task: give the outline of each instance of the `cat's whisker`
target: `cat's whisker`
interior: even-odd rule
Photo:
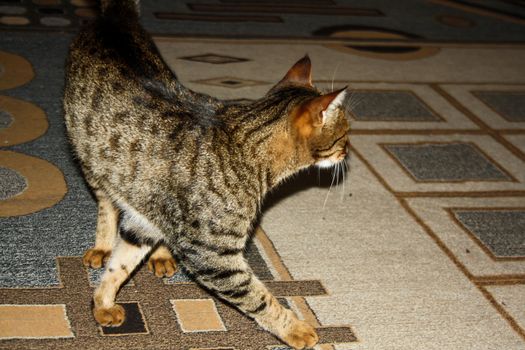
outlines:
[[[342,188],[341,202],[343,202],[345,194],[345,183],[346,181],[345,174],[347,170],[346,158],[345,160],[344,158],[341,164],[342,176],[343,179]]]
[[[345,105],[349,107],[354,107],[364,99],[364,95],[359,98],[355,98],[355,91],[350,91],[348,97],[345,102]]]
[[[331,84],[331,92],[335,91],[334,90],[334,84],[335,76],[337,72],[339,65],[340,67],[341,62],[339,62],[336,66],[332,77]]]
[[[339,169],[340,163],[336,163],[335,167],[336,181],[336,185],[337,187],[340,183],[339,174]]]
[[[354,99],[353,100],[352,95],[350,95],[345,104],[345,110],[347,111],[351,111],[361,104],[364,100],[364,97],[358,98],[359,99]]]
[[[338,165],[337,166],[338,178],[339,191],[341,191],[342,184],[344,187],[344,181],[343,174],[341,174],[341,178],[339,174],[341,173],[342,169],[342,164],[340,162],[336,164]]]
[[[350,171],[350,168],[348,162],[347,163],[348,158],[346,156],[343,160],[344,164],[345,176],[345,181],[346,183],[346,178],[349,176],[347,176]],[[346,192],[345,193],[346,195]]]
[[[332,167],[332,178],[331,183],[326,196],[324,201],[322,211],[324,211],[329,195],[332,187],[334,183],[335,177],[334,170]]]
[[[339,191],[341,191],[341,180],[339,176],[339,173],[340,175],[342,169],[341,167],[341,163],[337,163],[336,169],[337,173],[337,184],[339,188]]]
[[[339,177],[339,173],[340,173],[342,168],[341,167],[341,163],[337,163],[337,186],[339,187],[339,191],[341,191],[341,179]]]

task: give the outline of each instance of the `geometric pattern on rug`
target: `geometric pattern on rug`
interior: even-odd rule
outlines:
[[[45,112],[39,106],[21,99],[10,97],[11,96],[0,95],[0,111],[2,114],[2,124],[0,127],[0,147],[4,147],[31,141],[43,135],[48,130],[48,121]]]
[[[124,308],[126,317],[122,325],[118,327],[105,327],[101,326],[102,335],[107,336],[125,335],[138,334],[147,334],[149,333],[147,329],[143,314],[141,312],[139,303],[135,302],[124,302],[119,304]]]
[[[177,321],[183,332],[223,331],[226,331],[224,324],[218,313],[213,299],[207,298],[205,299],[197,299],[187,300],[183,299],[173,300],[169,300],[172,304],[177,317]]]
[[[66,311],[65,305],[55,304],[57,305],[37,305],[29,304],[25,305],[17,304],[11,305],[0,305],[0,339],[15,339],[19,338],[26,339],[53,338],[66,338],[73,337]]]
[[[525,277],[525,257],[521,255],[509,255],[517,251],[521,253],[520,247],[523,243],[523,216],[524,209],[522,197],[481,197],[464,195],[466,196],[440,197],[427,197],[421,196],[405,199],[411,210],[426,226],[432,233],[434,237],[445,245],[450,253],[465,269],[472,280],[479,281],[492,278],[510,280],[514,278]],[[491,237],[491,242],[485,235],[483,240],[478,237],[490,233],[499,235]],[[486,222],[490,216],[495,216],[498,224]],[[507,246],[512,242],[517,242],[518,247]],[[495,247],[499,248],[499,256],[493,251]],[[508,250],[506,256],[504,249]],[[512,240],[507,237],[511,235]]]
[[[502,249],[507,249],[511,252],[515,252],[517,248],[507,246],[512,241],[505,238],[509,234],[515,237],[517,244],[522,247],[524,234],[523,214],[525,211],[523,197],[497,197],[493,198],[473,197],[444,197],[438,198],[420,197],[406,199],[407,205],[413,215],[425,225],[427,231],[454,263],[480,291],[509,324],[523,339],[524,334],[525,318],[523,314],[523,295],[520,291],[525,287],[525,257],[516,255],[503,255]],[[483,242],[474,232],[481,236],[489,232],[503,234],[503,237],[493,237],[491,242],[486,238]],[[499,248],[500,256],[496,256],[493,251],[495,247]],[[489,222],[490,217],[494,218],[497,222]]]
[[[326,47],[344,53],[384,60],[399,61],[408,61],[419,60],[439,54],[440,48],[434,47],[418,47],[416,46],[408,47],[400,45],[394,46],[387,45],[383,46],[369,46],[328,44]],[[366,39],[372,37],[387,40],[391,39],[408,40],[416,36],[412,33],[402,33],[383,27],[359,26],[347,25],[345,26],[330,26],[318,29],[314,34],[320,33],[338,38],[345,38],[349,40],[353,40]]]
[[[0,181],[0,193],[4,193],[2,200],[0,200],[0,217],[20,216],[36,212],[53,206],[63,199],[67,192],[67,185],[60,169],[54,165],[40,158],[30,156],[17,152],[0,150],[0,168],[8,169],[2,173],[3,177]],[[4,254],[0,257],[0,261],[8,258],[9,253],[15,253],[9,243],[4,242]],[[16,236],[14,239],[20,241],[20,237]],[[31,233],[25,232],[31,236]]]
[[[52,0],[36,0],[30,1],[10,0],[0,2],[0,29],[7,29],[53,31],[75,30],[82,25],[96,17],[98,13],[97,1],[91,0],[72,0],[68,1]]]
[[[0,90],[10,89],[24,85],[34,78],[34,71],[30,62],[22,56],[4,51],[0,51]]]
[[[351,112],[354,118],[359,121],[370,121],[374,120],[379,121],[440,121],[441,119],[410,91],[358,91],[352,91],[350,98],[352,102]]]
[[[17,195],[24,191],[27,187],[27,182],[25,178],[21,174],[14,170],[8,168],[0,167],[0,200],[4,200]]]
[[[474,91],[473,94],[509,122],[525,122],[525,91]]]
[[[525,286],[525,256],[496,256],[490,246],[480,239],[471,231],[486,232],[492,232],[504,233],[497,223],[515,234],[519,245],[523,246],[524,228],[522,215],[525,211],[523,197],[497,197],[493,198],[473,197],[407,198],[407,205],[418,219],[425,223],[427,231],[442,248],[455,264],[476,287],[482,292],[485,297],[520,336],[525,336],[525,318],[523,314],[523,290]],[[497,224],[487,221],[487,218],[496,213]],[[505,241],[505,237],[494,237],[495,240]],[[473,230],[467,229],[464,220]],[[515,252],[515,247],[506,247]],[[459,219],[463,213],[463,222]]]
[[[469,192],[482,193],[489,191],[514,191],[519,194],[525,191],[525,173],[522,169],[522,162],[517,152],[501,145],[498,141],[487,135],[458,134],[448,133],[428,135],[423,134],[393,133],[377,134],[373,129],[369,135],[362,133],[352,136],[351,141],[352,146],[365,157],[368,164],[373,167],[392,190],[404,195],[445,192],[456,195],[462,195]],[[407,155],[407,160],[398,158],[387,146],[393,146],[401,150],[401,155]],[[439,163],[431,158],[436,149],[441,153],[441,157],[446,163]],[[470,154],[475,154],[480,163],[473,164]],[[465,151],[458,154],[449,151],[461,148]],[[456,173],[459,169],[463,169],[468,176]],[[433,177],[437,174],[444,175],[442,179]],[[424,165],[414,164],[418,158]],[[454,165],[454,160],[462,163]],[[443,147],[452,144],[451,148]],[[428,167],[434,165],[434,169]],[[405,151],[408,147],[410,152]]]
[[[509,134],[503,134],[503,137],[513,146],[520,151],[525,154],[525,134],[515,134],[517,135]]]
[[[392,144],[384,145],[385,149],[398,160],[403,167],[418,181],[426,182],[431,181],[453,182],[462,181],[506,181],[510,180],[507,174],[500,170],[497,165],[490,161],[478,148],[471,144],[465,143],[458,143],[436,144],[427,143],[425,144]]]
[[[64,197],[67,191],[67,187],[61,170],[53,164],[40,158],[29,156],[19,152],[4,150],[0,148],[0,163],[1,174],[0,185],[0,217],[18,216],[36,212],[45,208],[52,207]],[[24,143],[41,137],[48,129],[48,122],[45,112],[33,103],[12,97],[0,95],[0,111],[1,115],[0,140],[0,147],[5,147]],[[35,76],[30,61],[21,56],[2,51],[0,51],[0,90],[7,90],[16,88],[29,82]],[[0,258],[2,269],[10,265],[8,254],[3,254]]]
[[[519,296],[525,295],[525,284],[519,284],[517,283],[512,285],[494,285],[486,286],[485,288],[490,294],[494,296],[494,300],[508,315],[512,315],[515,320],[518,327],[525,330],[525,314],[523,311],[523,304],[521,299]]]
[[[190,56],[183,57],[179,57],[178,59],[190,61],[208,63],[215,64],[219,64],[236,63],[250,61],[247,59],[216,54],[210,53],[209,54]]]
[[[525,92],[525,84],[514,84],[494,83],[492,84],[446,84],[442,85],[443,92],[447,94],[465,108],[471,119],[477,119],[491,129],[504,131],[507,130],[525,131],[524,123],[522,119],[523,115],[524,107],[523,97]]]
[[[86,349],[97,349],[110,345],[117,348],[130,347],[138,347],[146,349],[174,349],[228,347],[239,350],[248,349],[258,349],[262,350],[280,343],[277,339],[261,328],[252,320],[230,306],[215,298],[194,283],[166,284],[142,267],[134,276],[134,286],[128,286],[122,289],[117,298],[117,302],[123,305],[128,313],[129,319],[123,326],[115,328],[98,327],[91,314],[90,304],[93,288],[89,282],[87,270],[83,265],[81,257],[58,257],[57,261],[61,284],[54,288],[33,288],[0,289],[0,298],[3,304],[32,304],[36,302],[48,305],[64,304],[73,337],[62,339],[47,337],[44,333],[38,340],[27,338],[20,339],[11,337],[1,338],[2,344],[11,349],[69,349],[73,348]],[[323,295],[327,292],[316,289],[310,290],[316,283],[307,282],[299,289],[294,285],[301,281],[276,281],[266,281],[267,286],[278,297],[297,297],[298,290],[313,295]],[[357,341],[351,330],[348,326],[319,327],[320,344],[346,343]],[[187,301],[186,306],[194,307],[198,304],[201,312],[213,314],[214,320],[200,320],[200,325],[188,317],[188,308],[173,308],[174,301]],[[192,327],[200,327],[200,332],[188,331]],[[206,304],[198,303],[203,300],[209,300]],[[202,332],[206,332],[206,336],[201,337]],[[181,319],[180,311],[185,314]]]
[[[502,40],[507,41],[520,41],[522,37],[514,22],[523,23],[522,5],[509,1],[501,2],[491,1],[489,6],[482,6],[482,10],[470,9],[472,2],[465,4],[451,13],[444,6],[455,2],[415,2],[399,5],[397,11],[390,11],[387,3],[366,4],[362,7],[349,0],[301,2],[295,1],[276,2],[268,1],[248,1],[240,2],[228,1],[201,3],[186,1],[159,0],[154,2],[144,1],[141,6],[144,25],[150,32],[167,34],[180,33],[197,35],[210,34],[219,36],[256,37],[278,36],[302,38],[314,35],[337,35],[330,32],[322,34],[323,29],[339,28],[344,33],[349,21],[358,29],[374,23],[374,29],[381,29],[378,34],[413,33],[409,38],[425,38],[447,40],[458,39],[457,29],[461,30],[461,37],[476,41]],[[5,0],[0,7],[0,29],[6,30],[41,31],[76,31],[78,27],[97,16],[97,0],[71,0],[67,1],[51,0]],[[355,51],[377,53],[379,57],[391,52],[403,54],[407,51],[435,51],[435,47],[377,46],[373,49],[358,46]],[[488,25],[498,25],[498,30],[492,31],[488,36],[482,29]],[[457,30],[444,30],[444,24]],[[470,30],[462,30],[466,27]]]
[[[218,78],[194,80],[192,83],[195,83],[207,85],[211,85],[225,87],[235,89],[243,88],[252,86],[269,84],[267,82],[256,80],[251,80],[233,77],[219,77]]]
[[[525,258],[525,211],[521,210],[467,210],[455,209],[453,213],[465,229],[477,239],[497,257],[520,257]]]
[[[325,29],[339,28],[341,32],[352,32],[348,27],[354,27],[354,35],[358,35],[359,30],[374,24],[374,29],[382,29],[379,34],[404,33],[413,33],[411,38],[434,38],[438,37],[443,40],[452,40],[458,37],[481,41],[490,40],[481,34],[483,26],[498,23],[500,30],[491,32],[491,40],[520,40],[519,31],[515,27],[515,23],[508,23],[500,17],[494,20],[474,11],[449,10],[443,6],[445,2],[415,2],[399,4],[395,12],[388,9],[388,3],[379,2],[369,3],[365,2],[357,4],[351,0],[283,1],[209,1],[205,3],[198,3],[190,0],[174,3],[168,0],[160,0],[152,3],[146,1],[142,4],[145,27],[151,32],[167,34],[184,32],[193,35],[216,35],[220,37],[282,37],[303,38],[312,36],[325,37],[340,34]],[[384,52],[428,51],[435,50],[435,47],[380,46],[376,45],[375,49],[376,57],[385,56]],[[491,7],[497,9],[505,6],[510,7],[510,12],[521,13],[519,4],[513,6],[502,2],[491,1]],[[449,21],[440,20],[436,14],[452,17]],[[359,46],[357,51],[364,52],[365,48]],[[444,22],[454,27],[446,28]],[[465,31],[465,23],[470,27]]]
[[[6,128],[10,126],[13,121],[11,114],[6,111],[2,110],[0,110],[0,128]]]

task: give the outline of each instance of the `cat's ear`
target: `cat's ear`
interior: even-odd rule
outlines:
[[[293,65],[282,80],[276,85],[278,85],[290,83],[302,85],[310,87],[313,87],[312,83],[311,72],[311,62],[309,57],[310,56],[306,55]]]
[[[320,96],[306,102],[300,106],[297,113],[294,117],[294,123],[299,133],[303,136],[307,137],[312,133],[314,129],[319,128],[332,121],[337,115],[337,110],[343,107],[347,96],[347,86],[345,88]]]
[[[344,106],[345,101],[347,97],[347,87],[344,88],[322,96],[320,97],[321,101],[319,102],[323,108],[321,114],[322,119],[321,120],[321,124],[323,125],[330,121],[330,119],[333,119],[336,114],[335,112],[340,108]]]

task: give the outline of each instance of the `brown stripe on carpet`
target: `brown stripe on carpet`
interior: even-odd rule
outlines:
[[[328,294],[326,290],[319,280],[314,280],[306,281],[264,281],[265,284],[275,296],[319,296]]]
[[[208,12],[229,12],[277,13],[302,14],[325,15],[352,16],[383,16],[382,12],[376,9],[357,8],[353,7],[339,6],[313,5],[297,4],[299,5],[285,4],[272,4],[246,3],[224,4],[188,3],[188,7],[193,11]]]
[[[283,22],[282,18],[278,16],[247,15],[222,15],[200,14],[192,14],[172,12],[161,12],[154,12],[154,16],[159,19],[164,20],[176,20],[195,21],[218,22],[258,22],[279,23]]]

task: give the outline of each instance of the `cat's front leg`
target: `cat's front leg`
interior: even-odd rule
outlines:
[[[242,250],[231,247],[222,247],[209,242],[202,242],[197,246],[180,248],[185,265],[196,277],[199,282],[225,300],[234,305],[246,314],[254,319],[265,329],[274,334],[286,343],[296,349],[301,349],[314,346],[318,341],[318,337],[314,328],[304,321],[298,319],[292,311],[283,307],[264,285],[253,273],[243,258]]]
[[[99,285],[95,291],[93,299],[94,304],[93,311],[94,317],[98,323],[104,326],[120,326],[123,322],[125,318],[125,312],[121,305],[115,304],[115,300],[117,293],[124,282],[129,278],[131,274],[142,260],[151,250],[151,246],[145,245],[135,245],[130,243],[123,239],[119,239],[108,263]]]
[[[269,291],[265,298],[266,307],[259,313],[247,313],[251,316],[265,329],[273,333],[283,340],[287,344],[296,349],[300,349],[313,347],[320,340],[314,328],[306,322],[298,319],[292,311],[283,307],[275,297]]]
[[[117,209],[106,194],[100,190],[94,190],[98,203],[98,212],[96,232],[95,245],[84,253],[83,260],[83,264],[88,267],[95,268],[101,268],[109,257],[113,248],[117,234],[118,219],[119,213]]]
[[[262,284],[261,292],[264,292],[264,297],[261,297],[262,302],[258,307],[261,311],[257,312],[253,312],[254,309],[246,310],[246,313],[251,316],[264,328],[273,333],[283,340],[287,344],[296,349],[300,349],[313,347],[317,343],[319,339],[314,328],[306,322],[298,319],[292,311],[283,307],[278,301],[266,288],[259,280],[254,281]]]

